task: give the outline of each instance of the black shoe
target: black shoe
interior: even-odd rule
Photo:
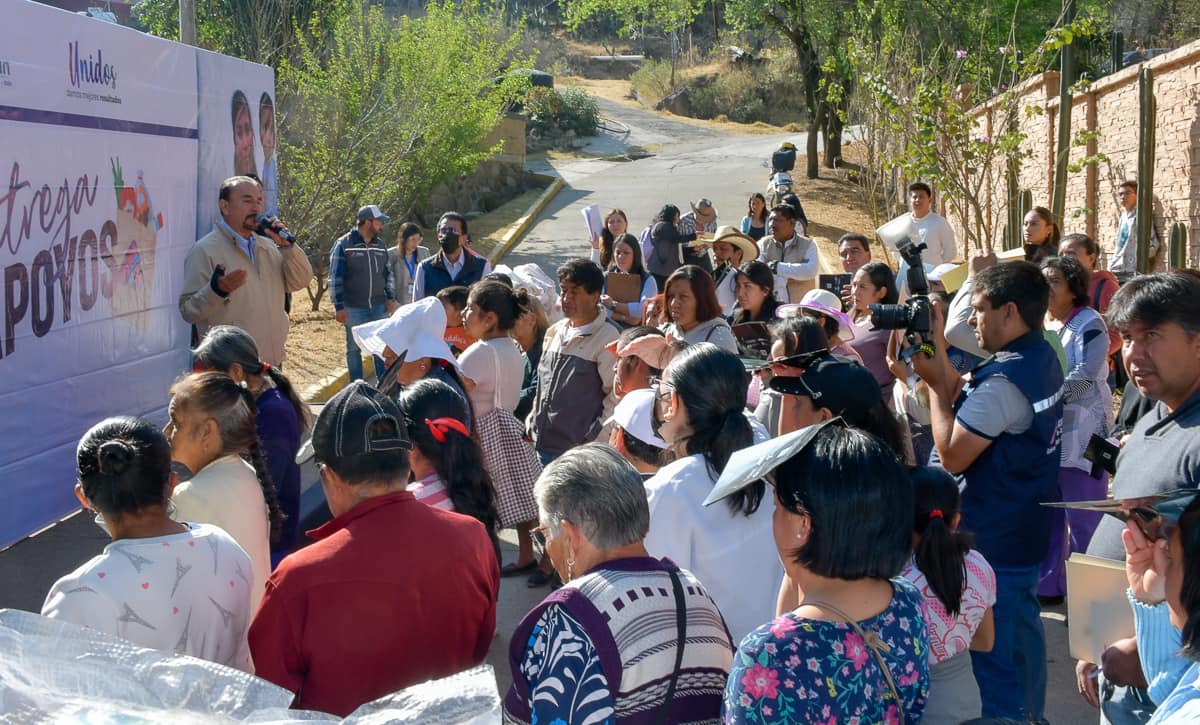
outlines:
[[[536,568],[538,561],[534,559],[524,565],[518,566],[515,562],[504,565],[500,571],[500,576],[503,578],[511,577],[527,573]]]
[[[543,571],[542,569],[538,568],[528,577],[526,582],[528,588],[539,588],[547,585],[557,578],[557,574],[553,570],[550,572]]]
[[[1039,595],[1038,598],[1039,603],[1044,607],[1051,606],[1057,606],[1063,604],[1065,600],[1065,596],[1061,595],[1043,596]]]

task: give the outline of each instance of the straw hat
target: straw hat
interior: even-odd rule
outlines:
[[[718,242],[722,242],[733,245],[742,251],[743,256],[742,260],[743,264],[758,258],[759,248],[752,238],[742,233],[733,226],[725,225],[718,228],[709,243],[714,244]]]
[[[697,201],[690,204],[691,208],[695,215],[698,227],[713,223],[717,217],[717,211],[709,198],[702,198]]]

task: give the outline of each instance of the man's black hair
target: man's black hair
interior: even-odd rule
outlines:
[[[597,264],[586,258],[578,258],[570,260],[562,265],[557,270],[557,279],[560,285],[564,283],[569,282],[583,288],[589,294],[599,293],[604,287],[604,273]]]
[[[1049,299],[1049,285],[1038,267],[1026,261],[1014,261],[995,265],[981,272],[975,276],[973,292],[983,297],[995,310],[1010,302],[1016,304],[1021,319],[1032,330],[1042,330]]]
[[[922,191],[932,198],[933,194],[931,186],[925,182],[919,181],[914,181],[908,185],[907,189],[910,193],[914,191]]]
[[[463,236],[469,236],[468,223],[466,218],[457,212],[453,211],[447,211],[440,216],[437,227],[440,227],[442,222],[448,219],[456,221],[460,224]]]
[[[790,220],[795,221],[798,215],[797,210],[792,205],[781,203],[771,208],[770,213],[779,215],[785,217]]]
[[[642,441],[624,429],[619,427],[623,446],[630,456],[646,464],[660,467],[662,459],[662,449]]]
[[[1171,272],[1136,276],[1121,287],[1111,300],[1105,319],[1111,328],[1122,332],[1136,322],[1151,328],[1167,322],[1178,324],[1191,336],[1200,331],[1200,278],[1188,272]]]

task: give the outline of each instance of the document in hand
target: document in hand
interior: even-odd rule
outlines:
[[[1099,664],[1104,649],[1117,640],[1134,636],[1134,624],[1132,610],[1125,594],[1128,584],[1123,562],[1076,553],[1068,559],[1066,566],[1067,590],[1067,606],[1069,653],[1074,658]]]

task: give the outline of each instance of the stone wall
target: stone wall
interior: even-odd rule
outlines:
[[[525,135],[526,121],[523,116],[511,114],[504,116],[482,145],[487,148],[499,143],[504,144],[498,155],[479,164],[474,173],[460,178],[435,190],[425,208],[418,216],[427,224],[433,223],[444,211],[455,210],[471,218],[490,211],[522,193],[528,185],[525,170],[526,146]]]
[[[1152,67],[1158,107],[1154,175],[1154,223],[1163,247],[1152,265],[1155,270],[1165,268],[1167,234],[1172,223],[1183,222],[1188,226],[1188,264],[1200,268],[1200,57],[1200,40],[1164,55],[1106,76],[1072,99],[1071,134],[1074,138],[1083,129],[1098,131],[1098,137],[1087,147],[1072,146],[1069,157],[1073,162],[1096,152],[1106,155],[1107,161],[1068,174],[1065,213],[1061,225],[1064,233],[1087,232],[1110,254],[1114,246],[1119,208],[1117,200],[1118,185],[1125,179],[1136,179],[1138,167],[1139,79],[1141,66]],[[1059,106],[1059,73],[1051,71],[1020,86],[1021,106],[1041,109],[1034,113],[1022,113],[1019,123],[1026,136],[1025,149],[1030,154],[1023,162],[1019,180],[1033,195],[1034,205],[1050,207],[1056,149]],[[1005,188],[993,189],[992,203],[1005,205]],[[985,104],[976,110],[983,126],[991,109]]]

